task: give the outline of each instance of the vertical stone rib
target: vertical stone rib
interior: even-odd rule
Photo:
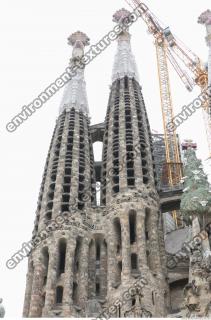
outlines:
[[[117,264],[116,257],[116,253],[115,238],[114,229],[113,225],[112,225],[109,230],[107,237],[108,241],[108,246],[107,250],[108,260],[107,267],[108,265],[108,275],[107,288],[108,296],[110,296],[111,292],[116,281],[116,262]]]
[[[160,275],[162,270],[161,266],[160,251],[159,243],[158,224],[158,212],[155,210],[151,209],[150,212],[149,223],[150,227],[149,231],[149,235],[150,251],[151,259],[153,259],[153,268],[155,272],[159,275]]]
[[[151,133],[150,129],[149,122],[144,101],[142,93],[140,89],[140,86],[137,82],[137,85],[139,89],[138,91],[139,99],[141,103],[143,111],[142,113],[143,115],[143,123],[145,131],[145,137],[147,146],[146,151],[147,149],[147,157],[149,176],[149,182],[153,185],[151,186],[155,186],[155,169],[153,157],[152,140]]]
[[[96,265],[95,261],[96,253],[96,249],[94,240],[92,239],[89,244],[89,254],[88,271],[88,276],[89,274],[88,283],[88,293],[89,299],[93,298],[95,295],[95,281]]]
[[[101,242],[101,254],[100,267],[100,271],[101,295],[102,298],[105,298],[107,293],[107,245],[105,241],[105,240]]]
[[[69,237],[67,242],[66,255],[65,267],[64,284],[64,292],[63,305],[64,317],[70,317],[71,315],[71,311],[73,303],[72,299],[73,291],[73,269],[74,259],[74,255],[76,244],[76,239],[71,239],[73,238]]]
[[[84,137],[80,136],[80,140],[83,139],[83,143],[80,142],[80,145],[83,145],[83,149],[80,146],[80,153],[83,150],[83,154],[85,166],[85,170],[84,173],[79,176],[79,183],[83,184],[84,189],[81,191],[82,196],[81,198],[82,204],[84,201],[84,208],[89,207],[90,209],[91,203],[91,177],[91,172],[90,168],[92,164],[91,163],[90,155],[89,140],[87,123],[87,119],[86,118],[82,116],[83,117],[81,121],[83,121],[83,127],[84,133],[83,131],[83,136]],[[84,180],[80,182],[80,178],[84,179]]]
[[[138,266],[140,271],[142,271],[142,269],[147,267],[146,247],[145,230],[145,214],[144,210],[138,210],[137,213],[137,242],[138,260]]]
[[[135,184],[136,188],[140,188],[139,187],[143,182],[143,175],[141,166],[140,161],[141,157],[140,146],[140,140],[139,136],[138,125],[137,114],[135,106],[135,101],[134,92],[133,83],[131,79],[129,79],[129,87],[131,103],[131,109],[133,128],[133,156],[134,162],[135,180]]]
[[[112,130],[113,124],[113,118],[109,113],[108,135],[107,140],[107,147],[106,154],[107,152],[106,167],[106,178],[105,182],[106,194],[106,203],[110,203],[112,196],[112,188],[113,164],[113,154],[112,150],[113,142],[113,134]],[[113,105],[111,108],[112,112],[113,110]],[[105,164],[105,161],[104,162]]]
[[[79,163],[78,159],[79,155],[79,115],[77,111],[75,114],[75,124],[73,148],[72,157],[72,172],[74,172],[74,174],[72,174],[71,183],[70,193],[71,197],[70,199],[70,203],[77,208],[77,203],[75,203],[78,198],[78,185],[79,167]]]
[[[58,248],[54,240],[49,248],[49,260],[48,271],[46,287],[46,291],[45,304],[44,309],[42,315],[43,317],[47,317],[52,309],[55,303],[55,296],[57,277],[58,257]]]
[[[102,183],[101,194],[102,204],[105,205],[106,203],[107,181],[108,177],[107,167],[108,169],[108,160],[109,152],[108,154],[109,140],[109,134],[108,136],[111,118],[110,117],[110,113],[112,102],[114,99],[114,90],[113,90],[110,92],[108,105],[107,112],[105,122],[105,131],[103,139],[103,144],[102,161],[103,159],[102,168],[101,179]]]
[[[29,317],[35,317],[33,318],[40,317],[41,317],[42,313],[42,292],[44,280],[44,268],[43,264],[39,261],[35,261],[34,264],[34,273],[32,289],[31,298],[30,308]]]
[[[128,213],[125,213],[124,211],[124,217],[121,217],[121,223],[122,241],[122,281],[126,280],[130,277],[131,271],[131,256],[130,239],[129,224],[129,220]]]
[[[48,201],[48,194],[51,189],[50,188],[50,187],[52,184],[51,174],[53,166],[54,166],[54,160],[55,154],[54,154],[56,143],[57,145],[59,134],[60,131],[61,133],[60,125],[63,121],[65,117],[65,111],[58,119],[56,123],[55,135],[54,136],[51,151],[50,157],[49,159],[44,188],[42,200],[40,214],[40,219],[38,231],[42,230],[45,226],[45,216],[47,209],[46,210],[46,205]]]
[[[127,175],[126,160],[125,162],[126,156],[126,145],[125,136],[126,132],[125,129],[125,109],[124,90],[124,80],[120,80],[120,93],[119,116],[119,161],[120,165],[119,180],[121,181],[120,186],[120,190],[118,191],[122,192],[126,191],[127,187]]]
[[[88,239],[83,237],[82,243],[81,252],[80,250],[79,269],[79,280],[80,278],[78,289],[80,300],[80,305],[84,310],[85,304],[86,300],[87,302],[88,296],[88,267],[89,247]]]
[[[65,167],[65,163],[66,145],[67,141],[68,123],[68,113],[66,113],[66,115],[64,123],[64,129],[61,142],[59,157],[58,162],[57,177],[55,183],[54,202],[54,204],[52,212],[52,218],[56,218],[60,212],[61,208],[62,194],[63,188],[62,184],[64,175]]]
[[[29,260],[28,264],[28,268],[26,286],[25,297],[24,302],[23,317],[28,317],[30,309],[31,296],[33,280],[34,273],[33,262]]]

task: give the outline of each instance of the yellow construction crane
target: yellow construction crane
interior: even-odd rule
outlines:
[[[179,184],[182,177],[182,167],[180,154],[178,145],[178,141],[177,137],[176,130],[170,131],[168,125],[172,121],[174,116],[172,102],[170,86],[168,67],[167,61],[168,57],[168,43],[166,39],[164,34],[163,29],[145,4],[135,0],[132,0],[130,4],[133,9],[137,8],[142,18],[146,23],[148,27],[148,31],[153,35],[155,39],[155,43],[157,59],[158,74],[159,78],[160,90],[161,103],[164,131],[164,135],[166,155],[166,160],[168,181],[171,186]]]
[[[166,160],[168,167],[168,178],[170,185],[175,185],[180,181],[182,173],[181,172],[181,163],[177,139],[176,131],[170,132],[169,131],[167,124],[173,120],[174,115],[172,103],[169,76],[167,60],[169,61],[177,73],[187,89],[187,90],[192,91],[195,85],[198,85],[203,92],[208,86],[208,72],[197,55],[190,50],[172,34],[169,27],[162,26],[158,19],[149,9],[146,5],[139,0],[125,0],[132,8],[138,10],[141,17],[147,25],[149,33],[153,35],[155,42],[160,89],[161,103],[163,119],[166,153]],[[209,158],[211,155],[211,121],[208,101],[203,104],[203,114],[207,136],[209,151]]]
[[[208,74],[201,61],[192,51],[187,48],[173,35],[168,27],[162,26],[158,19],[149,9],[146,5],[139,0],[125,0],[132,8],[138,10],[141,17],[147,25],[149,33],[153,35],[155,42],[160,90],[161,104],[163,121],[167,171],[168,181],[170,186],[174,186],[178,184],[182,177],[182,166],[177,137],[176,130],[170,131],[168,124],[172,122],[174,115],[171,93],[168,66],[168,61],[169,61],[177,73],[187,89],[187,90],[192,91],[195,85],[198,85],[202,91],[208,86]],[[203,113],[205,124],[208,141],[209,151],[209,158],[211,154],[211,121],[208,110],[209,106],[208,102],[205,102],[203,106]],[[173,211],[172,213],[177,226],[178,224],[177,211]]]

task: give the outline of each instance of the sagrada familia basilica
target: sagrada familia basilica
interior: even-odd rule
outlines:
[[[118,36],[110,89],[105,121],[99,124],[91,125],[87,98],[84,68],[77,69],[77,74],[66,85],[46,161],[38,202],[32,240],[36,242],[45,229],[48,235],[40,240],[29,256],[23,317],[90,317],[94,318],[133,317],[211,317],[211,190],[201,162],[196,156],[195,146],[190,140],[183,144],[183,180],[178,188],[162,188],[160,175],[159,158],[165,160],[165,148],[163,135],[152,134],[134,56],[131,47],[131,36],[128,29],[124,29]],[[82,32],[77,31],[69,37],[69,43],[73,48],[70,66],[76,65],[83,56],[90,39]],[[98,141],[102,142],[102,161],[98,162],[94,161],[93,144]],[[114,22],[121,23],[129,14],[128,10],[122,9],[113,14]],[[181,223],[177,224],[171,212],[180,211]],[[5,313],[0,310],[1,316]]]

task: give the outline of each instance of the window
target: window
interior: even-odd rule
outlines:
[[[131,269],[133,270],[137,270],[137,256],[134,252],[132,255],[131,253]]]
[[[66,251],[66,241],[67,240],[63,239],[61,241],[60,239],[59,246],[59,266],[58,275],[60,275],[65,272],[65,267]]]
[[[130,235],[130,244],[134,244],[132,243],[136,242],[136,212],[134,211],[130,211],[129,214],[129,219]]]
[[[56,289],[56,303],[58,304],[62,303],[63,297],[63,287],[62,286],[58,286]]]

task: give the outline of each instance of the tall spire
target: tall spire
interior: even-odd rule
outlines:
[[[60,113],[62,113],[64,109],[68,108],[68,109],[73,107],[78,111],[82,111],[86,114],[89,114],[86,87],[86,83],[84,77],[84,70],[78,67],[75,76],[70,80],[65,88],[62,101],[60,107]],[[89,38],[83,32],[77,31],[71,35],[68,39],[68,44],[73,46],[72,57],[70,60],[70,68],[75,65],[77,65],[77,62],[83,57],[84,53],[84,47],[89,45]]]
[[[135,78],[139,82],[139,78],[136,64],[134,56],[131,49],[131,45],[130,40],[131,36],[128,31],[128,30],[124,28],[124,31],[122,31],[118,38],[118,47],[114,63],[112,77],[112,83],[116,80],[124,77],[127,76],[130,78]],[[113,21],[116,22],[121,25],[123,22],[125,18],[127,18],[130,14],[130,12],[123,8],[115,13],[113,16]]]

